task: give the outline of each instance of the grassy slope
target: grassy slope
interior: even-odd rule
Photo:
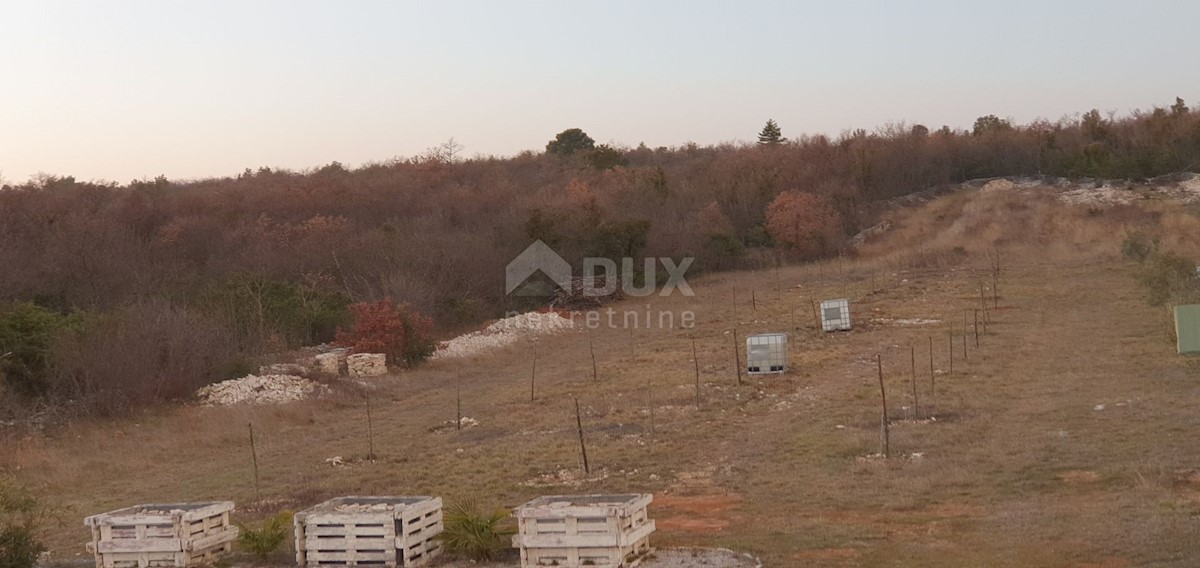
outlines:
[[[937,423],[894,422],[890,462],[862,458],[878,450],[879,410],[874,355],[882,355],[893,417],[903,418],[909,403],[910,346],[915,346],[920,398],[929,399],[928,337],[934,337],[934,367],[947,371],[948,321],[961,326],[964,308],[978,308],[978,283],[989,265],[983,254],[917,254],[870,261],[711,276],[694,282],[696,297],[651,298],[654,309],[694,309],[699,323],[695,332],[603,330],[590,333],[600,364],[600,381],[592,382],[586,332],[565,333],[538,342],[537,402],[528,402],[532,346],[510,349],[469,361],[443,362],[381,382],[372,394],[377,463],[365,463],[365,407],[352,397],[269,408],[182,408],[127,422],[81,426],[47,439],[24,439],[0,457],[0,467],[15,469],[58,507],[63,523],[51,541],[59,558],[83,552],[82,516],[139,502],[234,498],[247,518],[304,506],[337,494],[479,494],[509,506],[540,494],[561,492],[654,491],[659,544],[725,545],[756,552],[771,566],[811,565],[1198,565],[1200,494],[1196,369],[1174,355],[1160,313],[1143,305],[1128,267],[1090,237],[1070,251],[1014,244],[1004,250],[1000,305],[977,351],[972,342],[965,363],[956,339],[955,374],[938,374]],[[735,385],[731,348],[735,290],[740,333],[787,329],[796,313],[791,373]],[[850,296],[859,326],[851,333],[822,336],[813,329],[809,298]],[[954,229],[975,205],[960,194],[923,207],[946,230]],[[572,399],[579,396],[595,478],[579,482]],[[483,425],[460,432],[431,430],[454,418],[454,378],[462,377],[464,413]],[[256,503],[245,432],[253,420],[260,450],[263,501]],[[691,337],[695,336],[704,384],[701,408],[693,407]],[[870,322],[874,318],[931,318],[942,322],[922,327]],[[1019,226],[1061,212],[1053,208],[1012,219]],[[1114,234],[1101,215],[1086,235]],[[341,455],[351,465],[337,469],[324,461]],[[564,480],[568,485],[529,486],[528,481]],[[645,309],[646,301],[632,301],[616,309]]]

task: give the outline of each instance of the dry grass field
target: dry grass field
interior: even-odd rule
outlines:
[[[752,552],[768,566],[1198,566],[1200,557],[1200,365],[1175,355],[1163,311],[1146,306],[1129,265],[1117,252],[1123,230],[1152,223],[1168,246],[1197,248],[1194,215],[1162,202],[1092,211],[1034,194],[961,192],[895,212],[895,229],[866,246],[860,260],[693,278],[694,295],[627,301],[613,309],[695,311],[696,329],[576,330],[467,360],[438,361],[363,388],[371,403],[376,461],[369,462],[364,394],[344,392],[330,399],[270,407],[168,409],[120,422],[78,424],[43,436],[7,442],[0,466],[36,488],[62,519],[50,540],[55,559],[85,558],[83,516],[140,502],[233,499],[246,521],[344,494],[479,495],[501,507],[551,493],[653,491],[656,545],[717,546]],[[790,372],[781,376],[746,377],[737,385],[732,347],[749,332],[792,331]],[[850,297],[856,327],[850,332],[825,335],[816,330],[810,300]],[[891,459],[880,459],[880,400],[875,356],[880,355],[888,391]],[[972,325],[963,356],[963,315],[979,307],[982,282],[990,321],[976,346]],[[581,405],[592,476],[582,475],[573,399]],[[461,379],[463,415],[479,420],[476,427],[454,430],[456,382]],[[262,493],[256,495],[247,431],[254,424]],[[999,252],[998,306],[992,307],[989,253]],[[696,401],[692,340],[698,352],[702,395]],[[912,420],[913,352],[920,413]],[[588,341],[594,342],[599,370],[593,381]],[[536,352],[535,400],[530,401],[530,374]],[[951,334],[955,335],[953,373],[948,369]],[[930,340],[936,392],[931,392]]]

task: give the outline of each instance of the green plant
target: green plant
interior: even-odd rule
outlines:
[[[17,303],[0,309],[0,355],[8,354],[0,361],[0,375],[14,392],[29,396],[43,395],[49,390],[52,350],[55,338],[60,331],[79,324],[83,320],[81,315],[63,315],[30,303]]]
[[[339,326],[348,322],[350,299],[341,292],[327,290],[320,286],[289,282],[248,273],[234,275],[226,281],[203,291],[197,301],[206,312],[223,320],[232,328],[243,343],[253,345],[257,342],[264,342],[274,335],[278,335],[290,346],[332,341]]]
[[[272,516],[265,520],[260,527],[255,528],[239,523],[238,525],[240,532],[238,539],[239,545],[245,550],[254,554],[261,559],[266,559],[285,542],[292,526],[293,513],[289,511],[283,511]]]
[[[1148,258],[1158,250],[1158,241],[1152,240],[1144,234],[1139,232],[1134,232],[1128,234],[1122,242],[1121,247],[1122,255],[1126,258],[1143,264]]]
[[[494,560],[510,548],[509,538],[515,531],[505,524],[510,512],[499,508],[486,513],[478,499],[468,498],[451,504],[444,510],[444,529],[440,537],[448,551],[477,561]]]
[[[35,528],[30,524],[14,524],[0,527],[0,566],[7,568],[32,568],[36,565],[38,556],[45,550],[37,538]]]
[[[556,135],[555,139],[547,143],[546,150],[547,154],[571,155],[581,151],[590,150],[594,148],[595,144],[594,140],[582,130],[578,128],[571,128],[561,132]]]
[[[38,557],[45,549],[38,537],[38,519],[40,515],[40,509],[37,499],[25,489],[6,479],[0,477],[0,567],[9,568],[32,568],[36,565]]]
[[[781,143],[786,142],[786,138],[782,137],[781,129],[773,119],[769,119],[758,135],[758,145],[777,145]]]

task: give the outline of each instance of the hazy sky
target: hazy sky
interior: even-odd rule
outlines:
[[[264,165],[302,169],[338,161],[352,166],[415,154],[454,137],[470,155],[540,150],[560,130],[580,126],[599,142],[655,146],[753,139],[767,118],[777,119],[785,134],[829,133],[899,121],[968,127],[979,114],[997,114],[1022,122],[1095,108],[1123,113],[1185,98],[1191,106],[1200,103],[1200,61],[1195,40],[1200,4],[1194,0],[1129,2],[1079,1],[814,2],[654,1],[303,2],[279,1],[3,2],[0,6],[0,177],[18,183],[38,172],[123,182],[163,174],[175,179],[227,175]]]

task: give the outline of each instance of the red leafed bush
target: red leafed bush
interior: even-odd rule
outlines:
[[[432,338],[432,321],[407,304],[395,304],[391,298],[375,302],[364,302],[353,304],[349,307],[354,317],[354,324],[351,330],[338,329],[336,339],[338,345],[349,348],[355,353],[386,353],[389,365],[413,366],[433,354],[435,346]]]

